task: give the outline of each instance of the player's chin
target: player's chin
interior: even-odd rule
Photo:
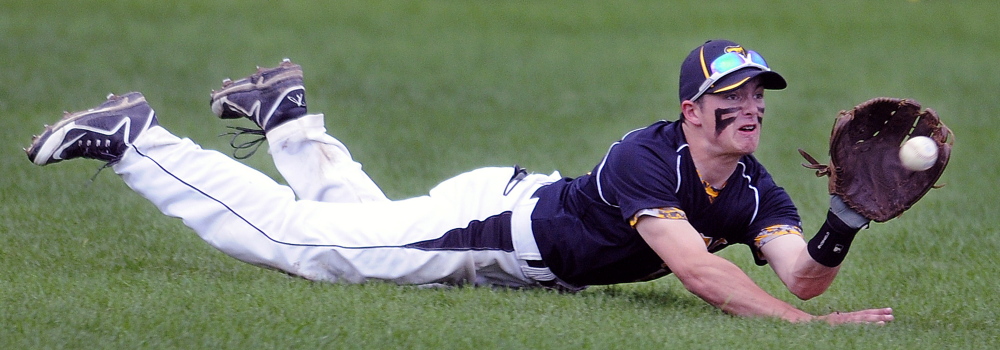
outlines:
[[[759,145],[759,132],[754,132],[752,133],[738,133],[735,139],[735,147],[738,152],[744,155],[749,155],[756,151]]]
[[[756,151],[756,147],[752,147],[748,148],[741,148],[737,153],[741,155],[742,156],[751,155]]]
[[[740,156],[744,156],[753,154],[757,148],[756,144],[737,144],[730,147],[729,155]]]

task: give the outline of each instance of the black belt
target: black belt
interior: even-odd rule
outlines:
[[[540,260],[526,260],[526,262],[529,267],[538,268],[547,268],[547,266],[544,261]]]

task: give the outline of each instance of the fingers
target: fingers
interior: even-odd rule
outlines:
[[[891,308],[884,308],[880,309],[872,309],[859,311],[851,313],[852,315],[851,322],[858,323],[867,323],[884,324],[894,320],[894,316]]]
[[[869,309],[851,312],[837,312],[827,315],[819,317],[821,319],[832,325],[852,323],[871,324],[883,325],[894,320],[893,311],[891,308],[881,308],[877,309]]]

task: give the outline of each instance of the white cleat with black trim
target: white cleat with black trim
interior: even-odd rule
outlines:
[[[41,166],[75,158],[84,158],[101,160],[110,163],[118,161],[126,150],[143,131],[158,124],[155,113],[147,103],[143,95],[137,91],[120,96],[112,94],[108,96],[107,101],[92,109],[73,113],[66,113],[63,118],[54,125],[46,127],[42,134],[33,138],[31,144],[25,151],[30,161]]]

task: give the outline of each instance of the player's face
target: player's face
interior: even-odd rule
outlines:
[[[706,135],[722,154],[745,155],[753,153],[759,145],[760,131],[765,108],[764,91],[757,79],[753,79],[737,89],[721,93],[704,95],[700,108]]]

